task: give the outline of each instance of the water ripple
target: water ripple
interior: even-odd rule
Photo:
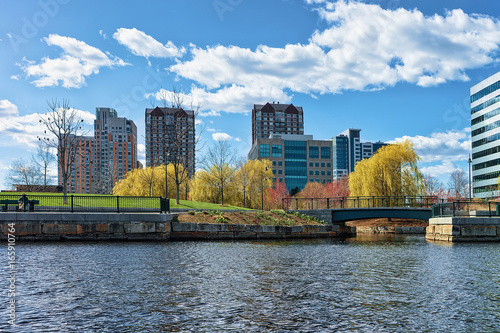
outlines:
[[[95,243],[19,244],[17,248],[17,272],[18,303],[16,332],[359,332],[500,332],[500,244],[464,244],[444,245],[426,242],[422,237],[396,237],[392,238],[360,238],[343,241],[319,240],[300,241],[137,243]],[[0,312],[0,331],[9,333],[5,305]],[[1,270],[1,287],[6,290],[6,271]],[[6,251],[2,251],[1,260],[6,263]]]

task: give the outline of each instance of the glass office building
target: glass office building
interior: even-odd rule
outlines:
[[[250,151],[249,155],[249,159],[268,159],[272,161],[274,181],[284,182],[290,192],[295,189],[302,190],[308,182],[316,182],[324,184],[332,182],[332,141],[328,140],[313,140],[313,135],[272,134],[270,138],[257,138]]]
[[[500,71],[477,84],[470,89],[471,115],[472,168],[473,192],[474,197],[483,198],[497,197],[500,193],[498,190],[497,179],[500,174]]]

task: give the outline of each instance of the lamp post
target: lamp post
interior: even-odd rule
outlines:
[[[263,176],[262,167],[261,170],[261,210],[263,210]],[[264,171],[267,171],[267,167],[266,166]]]
[[[168,161],[169,153],[166,153],[165,158],[165,197],[168,201]]]
[[[471,189],[472,191],[471,182],[471,167],[472,159],[471,161],[471,156],[469,153],[468,166],[468,173],[469,179],[468,196],[470,202],[471,200]]]

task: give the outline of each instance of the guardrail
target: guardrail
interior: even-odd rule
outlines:
[[[302,198],[298,197],[284,198],[282,200],[282,209],[287,210],[316,209],[333,209],[352,208],[399,207],[407,207],[420,208],[429,207],[440,202],[438,196],[356,196],[354,197],[313,198]]]
[[[439,203],[432,206],[432,217],[468,217],[475,216],[473,217],[486,216],[500,216],[500,202],[496,201],[481,202],[473,201],[455,201],[453,202]]]
[[[0,203],[1,211],[5,212],[12,211],[37,212],[114,212],[118,213],[131,212],[140,212],[157,213],[166,212],[170,210],[169,200],[161,197],[114,196],[67,195],[66,198],[62,195],[27,195],[25,200],[22,195],[4,195],[0,194]],[[24,205],[14,204],[19,200],[28,203]]]

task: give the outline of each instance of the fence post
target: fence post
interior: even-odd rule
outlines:
[[[74,208],[73,195],[70,196],[71,206],[71,212],[73,213],[74,212]]]
[[[331,199],[327,198],[327,209],[331,208],[330,207],[329,200]]]
[[[298,207],[298,198],[295,198],[296,206],[296,210],[300,209]]]
[[[117,213],[121,212],[120,211],[119,206],[119,197],[117,194]]]

